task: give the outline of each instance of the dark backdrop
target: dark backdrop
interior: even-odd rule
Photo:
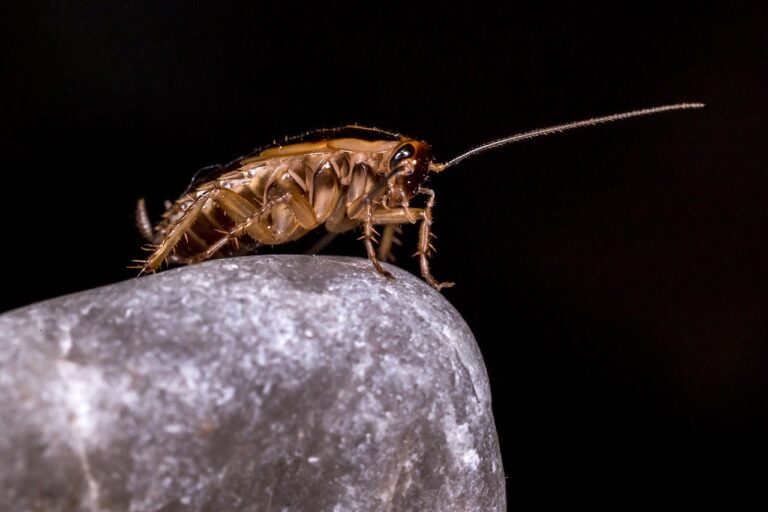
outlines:
[[[768,46],[764,9],[699,5],[696,9],[608,6],[482,6],[475,2],[437,10],[390,3],[350,8],[292,2],[165,3],[97,2],[20,2],[0,14],[3,59],[0,92],[2,260],[0,310],[132,277],[127,262],[142,255],[132,221],[135,199],[145,195],[154,216],[161,212],[163,199],[176,198],[198,167],[228,160],[277,137],[352,121],[407,133],[432,142],[437,158],[444,160],[473,145],[509,133],[596,115],[678,101],[706,101],[706,110],[674,113],[549,137],[486,154],[431,180],[438,197],[435,220],[439,252],[433,261],[436,277],[458,282],[445,296],[460,310],[475,333],[488,365],[512,511],[584,505],[613,509],[647,505],[735,504],[755,497],[765,503],[768,354],[767,202]],[[329,252],[364,256],[363,247],[350,236],[330,247]],[[400,264],[417,273],[410,247],[400,253]]]

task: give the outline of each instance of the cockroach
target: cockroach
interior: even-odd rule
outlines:
[[[162,263],[189,264],[217,257],[250,253],[260,246],[281,244],[298,239],[323,225],[328,232],[324,239],[360,226],[368,258],[381,275],[392,277],[379,262],[389,258],[395,231],[401,225],[419,223],[417,252],[422,277],[437,290],[454,284],[435,280],[430,270],[429,259],[434,248],[431,242],[435,193],[424,185],[429,174],[442,172],[473,156],[508,144],[569,130],[668,111],[704,107],[699,103],[681,103],[610,115],[524,132],[482,144],[444,163],[433,162],[430,144],[401,134],[356,125],[313,131],[255,151],[226,165],[206,168],[198,172],[181,198],[167,206],[161,222],[152,228],[143,198],[137,204],[137,224],[141,233],[152,244],[144,248],[152,252],[147,259],[139,261],[140,274],[157,270]],[[375,226],[384,226],[384,233],[377,251],[378,235]],[[416,206],[410,205],[416,196],[424,199]]]

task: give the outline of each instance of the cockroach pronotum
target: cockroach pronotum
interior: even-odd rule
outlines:
[[[199,170],[183,195],[167,208],[160,223],[152,227],[142,198],[137,204],[137,224],[141,233],[152,245],[146,246],[152,255],[138,262],[142,273],[154,271],[164,263],[189,264],[221,256],[246,254],[263,245],[276,245],[295,240],[324,224],[328,232],[325,239],[362,225],[362,236],[369,260],[380,274],[391,277],[379,262],[389,257],[395,231],[399,225],[419,223],[418,254],[422,277],[437,290],[453,284],[439,282],[432,276],[429,265],[435,193],[424,185],[429,173],[439,173],[479,153],[516,142],[573,129],[668,111],[704,107],[699,103],[681,103],[594,118],[520,133],[478,146],[444,163],[433,162],[430,147],[426,142],[383,130],[358,126],[319,130],[291,138],[267,148],[257,150],[226,165]],[[377,252],[376,225],[385,226]],[[424,199],[417,207],[411,207],[411,200],[422,195]]]

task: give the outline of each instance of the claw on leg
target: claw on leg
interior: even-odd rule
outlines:
[[[435,203],[434,193],[431,189],[420,188],[417,193],[429,196],[427,204],[424,208],[410,208],[403,206],[397,209],[391,209],[387,210],[381,209],[372,212],[372,220],[374,224],[386,225],[384,237],[388,237],[386,229],[392,225],[396,226],[400,224],[414,223],[420,220],[418,246],[415,255],[419,257],[422,277],[433,287],[438,290],[453,286],[452,282],[439,282],[432,276],[429,264],[429,258],[435,249],[431,242],[434,237],[431,231],[432,219],[432,209]],[[372,244],[368,254],[371,259]],[[394,237],[391,243],[396,243]],[[381,244],[384,245],[384,239]]]
[[[429,264],[429,257],[434,250],[434,246],[430,243],[432,236],[431,230],[432,220],[432,212],[435,202],[435,194],[431,189],[421,188],[417,192],[429,196],[426,206],[421,215],[422,219],[419,231],[419,242],[417,254],[419,255],[421,273],[424,279],[437,290],[454,286],[453,282],[439,282],[432,276]]]
[[[217,190],[213,189],[194,199],[193,203],[188,207],[184,213],[173,225],[161,243],[157,246],[152,254],[147,258],[139,275],[155,271],[165,261],[181,238],[194,223],[200,214],[206,202],[213,197]]]

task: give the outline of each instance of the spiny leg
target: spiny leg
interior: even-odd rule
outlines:
[[[399,206],[401,207],[407,218],[410,224],[416,223],[417,219],[416,218],[411,211],[405,193],[403,189],[398,187],[393,191],[398,196],[399,202]]]
[[[364,233],[363,237],[368,257],[378,272],[388,278],[393,278],[392,274],[384,269],[377,258],[376,251],[374,247],[374,239],[377,234],[373,226],[374,224],[373,209],[370,200],[366,200],[365,211]]]
[[[152,254],[143,263],[140,274],[156,270],[164,261],[171,259],[178,263],[186,263],[188,259],[181,257],[173,257],[172,252],[182,237],[187,238],[194,223],[203,215],[205,206],[208,200],[215,201],[231,216],[237,221],[241,218],[245,218],[255,209],[254,205],[227,188],[213,187],[192,200],[192,202],[179,219],[174,222]]]
[[[424,211],[422,208],[409,208],[407,211],[403,208],[385,209],[384,208],[373,211],[373,221],[374,225],[400,225],[408,223],[414,224],[421,218]]]
[[[159,267],[172,251],[181,238],[198,218],[206,202],[211,199],[218,193],[218,189],[215,188],[205,192],[193,200],[191,204],[178,220],[174,222],[167,234],[149,257],[144,262],[139,275],[144,273],[153,271]]]
[[[372,225],[385,225],[385,238],[387,234],[386,230],[391,227],[393,232],[391,243],[395,242],[394,232],[399,229],[399,225],[407,223],[415,223],[417,218],[420,218],[423,212],[422,208],[413,208],[401,207],[396,209],[382,208],[374,210],[370,208],[366,210],[367,217]],[[373,238],[376,233],[371,225],[369,235],[366,246],[370,259],[373,249]],[[375,266],[379,261],[375,259],[372,259]],[[365,228],[368,228],[366,220]]]
[[[419,188],[417,192],[428,196],[428,200],[426,206],[420,215],[422,219],[419,231],[419,241],[417,253],[419,257],[422,277],[431,285],[439,291],[443,288],[451,287],[455,284],[451,282],[446,282],[440,283],[432,276],[429,265],[429,257],[434,248],[430,241],[433,236],[431,232],[432,218],[432,212],[435,202],[435,194],[433,190],[425,188]]]
[[[420,227],[418,251],[414,254],[420,256],[420,263],[422,276],[430,285],[439,290],[443,288],[453,286],[453,283],[440,283],[432,276],[429,267],[428,257],[434,248],[429,241],[433,236],[430,229],[431,225],[431,210],[434,206],[434,192],[428,189],[420,189],[419,193],[430,196],[428,202],[425,208],[412,208],[408,209],[402,208],[386,210],[388,209],[377,210],[373,212],[373,224],[380,225],[403,224],[409,222],[409,218],[417,217],[422,220]]]
[[[400,234],[400,227],[396,224],[387,224],[384,229],[377,253],[379,260],[383,261],[394,262],[395,260],[391,253],[393,243],[394,245],[400,245],[400,241],[397,239],[396,234]]]
[[[204,251],[193,256],[186,258],[185,263],[194,263],[211,259],[220,250],[230,242],[244,236],[254,224],[258,222],[262,216],[268,214],[270,210],[279,204],[290,203],[292,197],[289,193],[267,202],[263,207],[247,216],[222,237],[212,244]]]
[[[239,238],[247,234],[260,243],[278,244],[285,240],[284,234],[275,234],[268,226],[261,223],[263,216],[268,214],[278,205],[285,204],[292,215],[297,227],[312,229],[316,227],[318,222],[310,203],[303,192],[292,178],[284,176],[274,185],[277,195],[258,208],[244,197],[231,190],[222,188],[214,199],[229,216],[235,220],[236,225],[227,231],[223,236],[200,253],[187,258],[188,263],[203,261],[214,257],[218,251],[232,241],[237,247]]]
[[[387,224],[385,228],[379,245],[378,254],[379,259],[385,261],[394,262],[395,259],[391,252],[392,244],[400,245],[400,242],[395,235],[401,233],[399,226],[394,224]],[[402,188],[398,187],[389,192],[393,193],[397,196],[399,207],[398,214],[404,214],[408,222],[412,224],[416,222],[416,218],[409,207],[408,201]],[[382,205],[385,211],[391,209],[385,204]]]

